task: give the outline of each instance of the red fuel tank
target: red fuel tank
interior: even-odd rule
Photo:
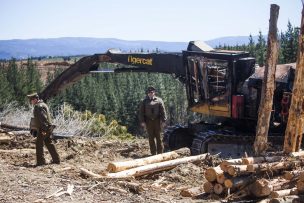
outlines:
[[[232,118],[242,118],[244,114],[244,96],[242,95],[233,95],[232,98]]]

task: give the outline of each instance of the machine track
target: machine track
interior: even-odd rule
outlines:
[[[227,130],[215,130],[214,128],[211,130],[204,130],[196,133],[190,128],[186,126],[179,125],[175,125],[168,128],[164,131],[164,143],[166,151],[180,149],[178,148],[186,147],[190,148],[192,155],[196,155],[204,153],[217,154],[223,158],[238,158],[244,156],[245,153],[250,156],[253,155],[253,146],[255,138],[255,133],[245,133],[235,132]],[[268,150],[271,151],[275,151],[282,150],[282,146],[284,142],[284,136],[277,134],[271,134],[268,138],[269,145]]]
[[[226,158],[238,158],[244,156],[245,153],[250,156],[254,154],[253,146],[255,139],[255,134],[241,134],[243,133],[236,134],[230,131],[208,131],[206,132],[201,132],[197,133],[193,140],[191,148],[191,153],[194,155],[205,153],[207,152],[211,154],[217,154],[221,157]],[[269,147],[268,148],[269,151],[276,151],[281,150],[284,140],[284,136],[276,135],[269,135],[268,138]]]
[[[165,129],[164,132],[164,139],[163,137],[165,151],[175,150],[181,148],[186,147],[191,148],[194,136],[194,132],[192,132],[192,130],[186,126],[177,124],[178,125],[171,126]]]

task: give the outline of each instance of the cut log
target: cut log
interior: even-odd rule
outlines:
[[[273,198],[275,198],[291,195],[296,195],[298,194],[298,190],[295,188],[291,188],[293,189],[286,189],[282,190],[272,191],[270,195],[272,199]]]
[[[204,192],[209,193],[210,194],[214,192],[214,184],[210,182],[205,182],[203,185]]]
[[[276,191],[294,188],[295,187],[295,183],[291,181],[288,181],[284,179],[273,179],[269,181],[265,179],[259,179],[249,186],[251,193],[252,194],[257,197],[264,197],[270,195],[270,194],[272,191]]]
[[[298,182],[297,180],[296,186],[299,192],[299,193],[303,193],[304,191],[304,181],[299,180]]]
[[[304,156],[304,151],[300,151],[298,152],[291,152],[290,155],[292,157],[300,157]]]
[[[301,171],[299,174],[299,181],[304,181],[304,171]]]
[[[201,187],[194,187],[192,188],[182,189],[180,193],[181,196],[186,197],[194,197],[199,195],[203,193],[203,188]]]
[[[227,178],[228,174],[223,172],[224,173],[219,173],[217,176],[216,181],[217,179],[217,183],[222,184],[224,184],[224,182]]]
[[[279,162],[269,163],[255,164],[251,164],[247,165],[247,171],[252,172],[268,171],[272,171],[285,170],[291,170],[295,168],[300,162],[296,161],[292,161],[294,162]]]
[[[290,195],[288,196],[287,196],[276,198],[270,200],[269,203],[299,203],[304,202],[304,196],[302,195]]]
[[[230,165],[237,165],[242,164],[242,159],[232,159],[228,160],[225,160],[220,163],[220,168],[223,170],[221,171],[227,172],[229,164]]]
[[[265,197],[269,195],[270,195],[270,194],[272,190],[272,189],[269,184],[269,181],[265,179],[259,179],[261,180],[256,180],[254,183],[249,186],[249,189],[252,195],[254,195],[256,197]]]
[[[232,176],[234,176],[232,177],[243,175],[251,173],[247,171],[247,165],[232,165],[228,166],[228,168],[227,173]]]
[[[252,157],[242,158],[242,164],[247,165],[251,164],[255,164],[265,162],[278,162],[285,158],[282,156],[273,156],[271,157]]]
[[[248,187],[246,187],[242,189],[237,191],[229,196],[229,199],[233,199],[231,200],[237,199],[241,199],[250,195],[250,191],[249,191]]]
[[[178,158],[179,157],[182,155],[186,155],[189,156],[190,154],[190,149],[188,148],[183,148],[178,150],[161,154],[156,155],[145,158],[127,161],[121,162],[113,162],[108,164],[107,170],[110,172],[117,172],[137,167],[142,166],[149,164],[161,162]]]
[[[207,181],[208,180],[209,182],[213,182],[217,180],[217,176],[220,174],[223,174],[223,172],[219,166],[215,167],[213,167],[206,169],[205,173],[204,174],[204,175]]]
[[[143,166],[138,167],[115,173],[109,173],[105,176],[108,178],[119,178],[136,177],[157,172],[171,169],[177,166],[177,165],[186,163],[199,161],[205,159],[208,154],[208,153],[204,154],[203,154],[195,156],[185,157],[173,160],[165,161],[163,162],[150,164]]]
[[[227,188],[231,188],[233,190],[243,188],[250,184],[254,182],[256,178],[252,176],[243,176],[245,177],[239,176],[241,177],[235,177],[230,179],[226,179],[224,183],[225,187]]]
[[[224,191],[224,186],[222,184],[216,183],[214,186],[214,193],[219,195],[223,193]]]
[[[4,135],[0,135],[0,144],[9,144],[12,139],[10,136]]]
[[[283,179],[290,180],[295,179],[299,179],[301,173],[303,173],[302,177],[304,181],[304,173],[301,171],[296,170],[294,171],[285,171],[283,177],[285,178]]]

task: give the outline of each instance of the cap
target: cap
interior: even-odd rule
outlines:
[[[30,99],[37,98],[39,98],[39,97],[38,93],[34,92],[36,93],[32,93],[26,96]]]
[[[149,86],[146,91],[147,93],[153,91],[157,90],[152,86]]]

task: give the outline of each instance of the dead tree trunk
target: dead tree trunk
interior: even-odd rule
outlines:
[[[266,151],[267,147],[267,140],[269,125],[270,118],[272,110],[274,89],[275,87],[275,75],[276,67],[278,56],[278,52],[277,29],[277,23],[279,12],[279,6],[274,4],[271,5],[270,13],[269,30],[267,48],[267,61],[265,65],[265,70],[260,103],[258,116],[257,131],[255,140],[254,145],[254,151],[256,155],[262,154]]]
[[[284,148],[284,152],[287,153],[299,151],[301,145],[303,129],[304,125],[304,101],[303,103],[304,97],[304,38],[303,40],[304,34],[304,6],[302,12],[301,24],[301,28],[299,40],[299,49],[297,59],[295,78],[293,88],[293,93],[289,113],[287,127],[285,133]]]

